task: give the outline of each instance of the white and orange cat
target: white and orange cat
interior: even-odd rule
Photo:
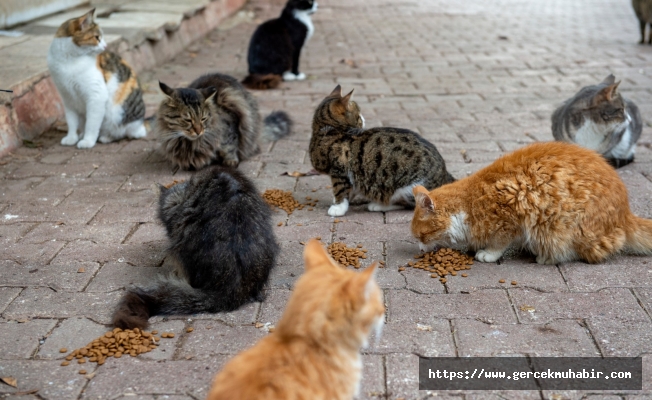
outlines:
[[[146,134],[144,123],[145,107],[140,86],[133,70],[118,54],[105,50],[107,46],[100,28],[93,20],[94,9],[80,17],[71,19],[63,23],[58,29],[49,50],[47,60],[52,79],[63,101],[68,129],[68,134],[60,141],[62,145],[75,145],[79,148],[92,148],[98,140],[105,143],[124,138],[143,138]]]
[[[291,400],[326,400],[351,399],[358,394],[362,367],[360,349],[366,346],[369,334],[375,328],[378,336],[384,320],[384,308],[381,291],[374,278],[376,268],[375,264],[360,273],[349,271],[334,262],[318,241],[312,240],[306,245],[304,256],[306,271],[296,284],[285,310],[275,330],[252,347],[233,358],[216,377],[207,400],[253,399],[266,400],[276,399]]]
[[[484,262],[496,262],[510,245],[519,245],[536,255],[536,261],[541,264],[553,264],[576,260],[598,263],[621,250],[652,256],[652,221],[635,216],[630,211],[626,187],[612,167],[598,153],[573,144],[558,142],[532,144],[500,158],[491,165],[466,178],[428,192],[424,187],[414,187],[416,206],[411,227],[413,235],[419,239],[422,251],[437,246],[468,248],[476,251],[475,259]]]

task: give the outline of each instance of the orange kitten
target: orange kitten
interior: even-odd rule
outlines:
[[[615,171],[599,154],[572,144],[557,142],[549,142],[530,145],[500,158],[491,165],[468,177],[429,192],[423,187],[415,187],[414,192],[417,205],[411,227],[413,235],[419,239],[422,250],[435,246],[467,247],[476,251],[476,259],[483,262],[495,262],[511,244],[518,244],[535,254],[539,264],[552,264],[580,259],[592,263],[597,263],[622,250],[643,254],[652,254],[652,221],[635,216],[630,211],[626,187]]]
[[[381,291],[374,279],[375,264],[360,273],[349,271],[334,262],[318,241],[312,240],[306,245],[304,256],[306,271],[296,284],[285,311],[274,332],[261,340],[253,347],[239,354],[229,362],[215,378],[208,400],[235,399],[304,399],[319,400],[352,399],[359,391],[362,364],[359,349],[367,345],[367,338],[374,327],[379,334],[383,323],[384,309]]]

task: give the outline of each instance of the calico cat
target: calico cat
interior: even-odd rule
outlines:
[[[615,170],[597,153],[576,145],[562,142],[535,143],[502,157],[489,166],[468,177],[429,192],[421,186],[414,188],[417,204],[411,226],[412,233],[420,242],[421,250],[428,250],[433,246],[455,247],[459,249],[469,248],[476,251],[475,258],[483,262],[493,262],[499,259],[505,250],[512,244],[519,245],[536,255],[536,261],[541,264],[553,264],[577,260],[597,263],[622,250],[648,255],[652,255],[652,220],[640,218],[631,213],[628,203],[627,189]]]
[[[364,119],[357,104],[351,100],[353,90],[343,98],[339,84],[331,94],[322,101],[315,111],[312,127],[312,136],[309,148],[310,157],[313,167],[318,171],[331,176],[334,198],[334,203],[328,210],[329,216],[342,216],[348,211],[349,201],[353,194],[361,195],[372,202],[368,205],[369,211],[388,211],[408,207],[414,207],[413,187],[419,184],[432,189],[455,180],[446,170],[445,163],[435,146],[416,133],[405,129],[381,127],[364,130]]]
[[[637,141],[642,133],[642,120],[638,107],[631,101],[621,96],[617,89],[620,82],[616,83],[614,75],[609,75],[604,81],[597,85],[584,87],[573,97],[568,100],[552,114],[552,127],[553,135],[556,140],[572,142],[596,151],[602,154],[616,168],[629,164],[633,161]]]
[[[359,391],[362,365],[359,350],[367,346],[369,333],[375,328],[377,340],[383,325],[384,309],[381,290],[375,281],[376,263],[359,274],[339,266],[332,260],[318,241],[312,240],[305,246],[304,257],[306,271],[296,284],[283,314],[274,331],[251,348],[239,354],[226,364],[215,378],[207,400],[247,399],[285,399],[336,400],[352,399]]]
[[[68,20],[59,27],[48,52],[47,63],[53,81],[63,101],[68,129],[68,133],[61,141],[61,145],[75,145],[79,148],[91,148],[98,142],[106,143],[126,137],[139,138],[146,136],[146,129],[144,125],[145,105],[143,100],[142,91],[134,71],[119,55],[106,50],[107,46],[100,28],[94,21],[94,9],[82,16]]]
[[[299,59],[302,48],[314,33],[314,27],[310,15],[317,11],[317,2],[313,0],[289,0],[282,12],[280,17],[267,21],[259,26],[254,33],[249,44],[248,55],[249,75],[241,82],[247,87],[253,89],[269,89],[278,87],[281,81],[304,80],[306,77],[304,73],[299,72]]]
[[[158,315],[231,311],[250,301],[263,301],[262,292],[279,252],[271,222],[271,210],[259,194],[254,184],[238,171],[220,166],[214,166],[195,173],[188,181],[177,184],[168,189],[162,186],[159,202],[159,217],[166,229],[170,242],[168,253],[178,268],[178,275],[160,279],[148,286],[129,289],[121,300],[113,316],[113,325],[122,328],[146,328],[149,316]]]
[[[636,15],[639,21],[641,35],[641,39],[638,44],[645,44],[645,35],[646,25],[651,24],[652,22],[652,0],[632,0],[632,5],[634,9]],[[652,44],[652,26],[648,36],[648,44]]]
[[[292,126],[292,121],[286,113],[281,111],[273,112],[261,122],[256,100],[237,80],[230,76],[217,73],[201,76],[186,88],[173,89],[159,81],[160,88],[166,96],[159,108],[157,116],[157,131],[163,152],[168,159],[178,167],[185,169],[198,169],[213,163],[236,167],[240,162],[260,153],[259,140],[262,131],[262,137],[268,140],[277,140],[289,134]]]

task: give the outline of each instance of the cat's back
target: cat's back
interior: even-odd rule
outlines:
[[[209,73],[201,76],[193,81],[188,87],[195,89],[202,89],[210,87],[215,87],[219,91],[225,88],[234,88],[242,91],[246,91],[245,90],[238,80],[231,76],[225,74],[217,73]]]
[[[632,0],[632,5],[637,16],[641,20],[648,22],[652,21],[652,0]]]

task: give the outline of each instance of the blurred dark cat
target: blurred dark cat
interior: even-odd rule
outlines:
[[[177,166],[186,169],[199,169],[212,163],[235,167],[240,163],[260,152],[259,137],[269,140],[277,140],[289,134],[292,124],[290,117],[283,111],[273,112],[261,122],[256,100],[236,79],[230,76],[217,73],[201,76],[186,88],[173,89],[159,81],[160,88],[167,97],[161,104],[158,111],[156,128],[164,155]]]
[[[638,107],[631,101],[621,96],[617,89],[620,82],[616,83],[614,75],[609,75],[604,81],[597,85],[584,87],[574,96],[568,100],[555,111],[552,116],[552,126],[553,136],[557,140],[575,143],[600,153],[616,168],[629,164],[633,161],[637,141],[642,133],[642,120]]]
[[[330,216],[342,216],[347,212],[350,198],[356,193],[371,201],[368,206],[369,211],[386,211],[415,206],[412,188],[419,185],[432,189],[455,180],[447,171],[444,161],[435,146],[416,133],[405,129],[386,127],[380,127],[364,130],[364,119],[357,104],[351,100],[353,90],[343,98],[339,84],[332,93],[322,101],[315,111],[312,128],[312,136],[309,149],[312,165],[317,171],[330,175],[333,187],[334,203],[328,210]]]
[[[317,10],[317,2],[313,0],[289,0],[282,12],[281,17],[267,21],[259,26],[254,33],[249,44],[248,55],[249,75],[241,82],[250,89],[269,89],[277,87],[282,81],[302,80],[306,78],[304,73],[299,72],[299,58],[303,46],[313,34],[314,27],[310,16]]]
[[[146,328],[150,316],[160,315],[231,311],[250,301],[262,301],[262,292],[279,251],[271,223],[271,211],[252,182],[236,170],[219,166],[214,166],[195,173],[188,181],[177,184],[168,189],[162,186],[159,202],[159,217],[166,229],[170,242],[168,253],[178,267],[178,275],[160,279],[148,286],[129,289],[118,305],[113,317],[113,325],[122,328]]]
[[[639,21],[641,36],[640,44],[645,44],[645,30],[647,25],[652,23],[652,0],[632,0],[632,5],[634,9],[636,15]],[[652,44],[652,25],[651,25],[651,29],[648,35],[648,44]]]

